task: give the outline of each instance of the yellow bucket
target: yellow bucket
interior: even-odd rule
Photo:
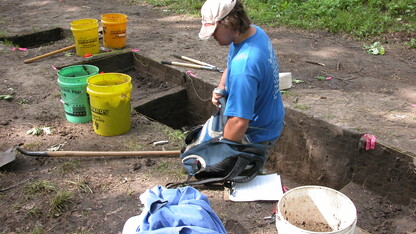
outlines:
[[[132,87],[131,81],[131,77],[125,74],[117,73],[104,73],[92,76],[87,81],[87,92],[90,96],[90,102],[94,131],[98,134],[104,136],[110,136],[119,135],[128,132],[131,127],[131,108],[130,99]]]
[[[96,54],[100,52],[99,41],[98,29],[99,25],[98,24],[98,20],[94,19],[80,19],[70,22],[71,30],[73,34],[75,42],[76,54],[82,57],[87,54]]]
[[[108,13],[110,14],[105,14],[101,16],[101,21],[103,28],[103,46],[107,48],[116,49],[124,48],[126,43],[126,35],[127,19],[127,15],[123,14],[115,13]]]

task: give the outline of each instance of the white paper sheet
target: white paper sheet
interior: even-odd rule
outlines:
[[[233,201],[278,201],[283,195],[282,185],[281,182],[280,175],[274,174],[268,175],[259,175],[255,177],[252,181],[245,183],[233,183],[232,188],[230,191],[229,199]]]

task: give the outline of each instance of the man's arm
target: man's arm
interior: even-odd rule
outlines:
[[[248,129],[249,123],[250,121],[247,119],[236,117],[229,117],[224,127],[224,131],[223,136],[225,139],[237,142],[241,142],[247,129]],[[222,75],[219,83],[217,87],[217,88],[221,89],[225,89],[226,78],[227,74],[228,68],[226,68]],[[218,105],[218,101],[222,96],[217,93],[213,92],[212,101],[214,105]]]
[[[229,117],[224,128],[224,131],[223,136],[225,139],[237,142],[241,142],[245,133],[248,128],[250,120],[242,118],[236,117]]]
[[[228,68],[226,68],[222,74],[220,81],[217,87],[217,88],[221,89],[225,89],[225,87],[226,77],[228,72]]]
[[[217,87],[219,89],[220,89],[224,90],[225,88],[226,79],[228,68],[226,68],[224,72],[223,72],[219,83]],[[219,105],[218,100],[219,99],[223,96],[213,91],[212,96],[212,103],[216,106],[218,106]]]

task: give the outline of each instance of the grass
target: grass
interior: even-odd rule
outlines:
[[[69,183],[76,186],[77,189],[79,193],[83,193],[92,194],[93,192],[91,188],[89,186],[89,182],[87,177],[82,178],[78,175],[77,179],[74,181],[66,181]]]
[[[38,181],[30,183],[25,187],[25,193],[30,194],[35,194],[45,192],[51,192],[56,190],[56,187],[50,183],[46,181]]]
[[[51,209],[54,213],[55,211],[55,215],[58,216],[63,212],[67,210],[68,210],[70,204],[71,204],[74,197],[73,193],[69,191],[61,190],[59,190],[53,198],[52,198],[50,202],[51,204]]]
[[[157,171],[162,174],[167,176],[171,179],[181,181],[185,179],[187,175],[187,173],[185,169],[181,167],[182,168],[178,168],[170,163],[170,162],[163,161],[156,166],[156,171]]]
[[[169,6],[169,9],[177,13],[186,13],[195,14],[199,13],[202,6],[205,1],[197,0],[180,0],[182,1],[174,0],[146,0],[146,2],[150,2],[153,6],[158,7]]]
[[[334,117],[334,116],[330,114],[327,114],[322,117],[325,119],[333,119]]]
[[[41,234],[48,233],[41,228],[42,227],[37,226],[29,233],[32,234]]]
[[[156,167],[156,170],[162,172],[164,172],[168,170],[169,166],[169,162],[165,161],[160,162]]]
[[[79,161],[67,161],[57,166],[54,170],[60,174],[63,175],[67,174],[76,170],[79,164]]]
[[[164,132],[169,138],[172,141],[176,143],[182,143],[184,140],[187,134],[187,132],[185,132],[178,130],[169,129],[165,129]]]
[[[18,48],[20,46],[18,45],[13,43],[12,41],[5,39],[3,42],[3,43],[5,46]]]
[[[144,146],[138,142],[140,142],[140,140],[132,139],[131,140],[127,140],[129,141],[123,143],[123,144],[128,150],[133,151],[139,151],[144,149]]]
[[[416,18],[416,2],[413,0],[313,0],[306,1],[302,0],[295,0],[291,1],[283,0],[243,0],[245,6],[249,15],[255,24],[262,24],[270,26],[285,26],[313,30],[317,29],[321,30],[325,30],[332,33],[345,33],[360,39],[376,37],[384,33],[400,32],[412,36],[408,43],[409,48],[414,48],[415,44]],[[200,17],[200,9],[205,1],[203,0],[144,0],[156,7],[165,7],[172,12],[180,14],[185,13]]]
[[[300,104],[296,104],[292,107],[299,110],[307,110],[311,108],[305,105]]]
[[[42,216],[43,213],[41,209],[37,207],[32,207],[34,208],[31,208],[27,211],[29,215],[30,216],[34,218],[38,218]]]
[[[143,181],[147,181],[152,180],[152,178],[164,176],[164,177],[169,178],[170,182],[182,181],[186,179],[187,175],[187,174],[186,170],[182,167],[173,163],[166,161],[161,161],[154,167],[150,167],[145,169],[145,172],[141,174],[141,178]]]
[[[19,100],[18,103],[19,104],[21,105],[28,104],[31,102],[27,99],[22,98],[22,99]]]
[[[52,184],[46,181],[41,180],[28,184],[25,188],[24,192],[32,197],[27,199],[31,200],[36,199],[35,196],[46,196],[50,198],[50,212],[55,216],[60,216],[60,214],[68,209],[74,197],[73,193],[69,191],[62,190],[58,188]],[[88,186],[83,179],[79,179],[72,184],[76,184],[78,189],[79,193],[87,193],[92,191]],[[41,217],[44,213],[42,208],[36,205],[31,208],[27,210],[28,215],[34,217]],[[19,208],[25,205],[23,204],[15,204],[15,208]]]
[[[31,142],[29,143],[25,143],[22,147],[27,150],[31,151],[34,150],[38,150],[36,149],[43,145],[41,142]]]
[[[416,40],[415,38],[411,38],[410,41],[406,42],[405,45],[406,46],[413,49],[416,49]]]

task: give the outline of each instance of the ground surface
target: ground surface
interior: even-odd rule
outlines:
[[[282,28],[265,28],[272,39],[279,59],[281,72],[292,72],[293,78],[304,82],[293,86],[284,97],[286,106],[306,113],[343,127],[375,135],[380,142],[410,153],[416,153],[416,52],[400,45],[402,38],[398,35],[387,36],[385,46],[387,53],[382,56],[369,55],[361,47],[365,42],[352,40],[346,37],[319,32],[311,32]],[[109,158],[47,159],[33,158],[17,155],[17,159],[0,170],[0,224],[0,233],[27,233],[35,230],[47,233],[119,233],[127,219],[141,213],[138,196],[147,189],[185,178],[177,159]],[[62,150],[176,150],[181,148],[181,142],[175,141],[173,130],[136,113],[132,113],[132,130],[126,134],[113,137],[103,137],[94,133],[91,124],[73,124],[66,121],[60,101],[60,90],[56,82],[57,76],[52,66],[62,66],[86,60],[76,56],[67,56],[63,53],[39,60],[30,64],[23,64],[24,60],[73,44],[72,37],[54,43],[25,51],[17,50],[13,51],[10,45],[0,44],[1,64],[0,94],[10,94],[14,96],[13,101],[0,100],[0,148],[2,152],[8,148],[20,144],[29,149],[43,151],[55,145],[63,144]],[[163,9],[155,9],[140,3],[133,3],[129,1],[65,1],[5,0],[0,3],[1,27],[6,36],[22,35],[58,27],[68,29],[71,21],[84,18],[100,18],[101,14],[113,12],[123,13],[129,16],[126,51],[136,48],[144,55],[155,60],[174,60],[172,53],[180,54],[224,67],[227,49],[217,46],[213,40],[201,42],[197,36],[201,20],[181,15],[171,15]],[[415,200],[407,206],[396,205],[362,187],[351,184],[341,190],[356,203],[358,214],[358,226],[373,233],[416,233]],[[230,233],[274,233],[275,226],[262,219],[272,212],[274,204],[269,202],[246,203],[235,203],[223,200],[223,189],[199,188],[209,197],[212,206]],[[50,126],[53,134],[36,136],[25,134],[30,128]],[[219,74],[193,70],[201,78],[216,84]],[[53,206],[57,194],[73,194],[68,204]],[[152,142],[169,139],[169,144],[162,146],[153,146]],[[334,77],[330,80],[320,81],[316,76]],[[284,183],[290,186],[296,186],[283,178]]]

